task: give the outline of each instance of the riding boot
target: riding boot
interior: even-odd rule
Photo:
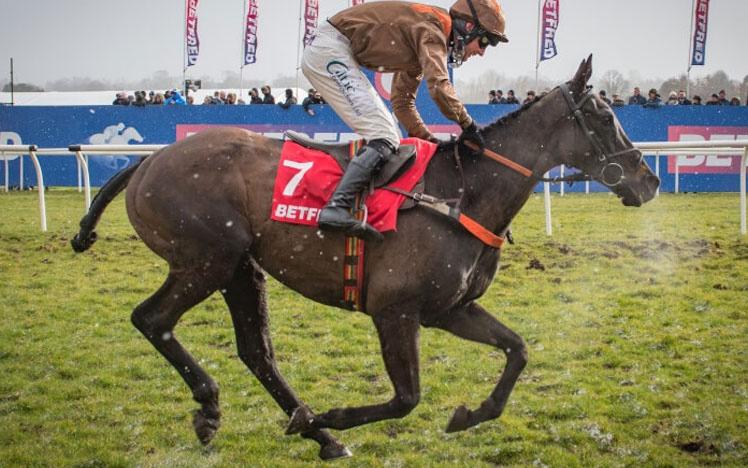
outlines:
[[[355,218],[351,212],[356,196],[368,187],[373,176],[395,150],[387,140],[371,140],[367,145],[363,147],[351,161],[327,205],[321,211],[318,219],[319,229],[334,231],[341,231],[350,236],[359,237],[365,240],[383,241],[383,235],[371,226]]]

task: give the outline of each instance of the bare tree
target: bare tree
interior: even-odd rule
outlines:
[[[668,96],[670,92],[677,92],[683,90],[689,89],[689,83],[688,78],[686,74],[682,74],[678,77],[673,77],[666,80],[660,85],[659,89],[661,96]],[[696,83],[692,82],[690,84],[690,89],[694,89]]]
[[[616,70],[608,70],[597,80],[597,87],[602,90],[606,90],[609,95],[617,94],[622,95],[628,91],[629,86],[629,81],[624,78],[623,74]]]
[[[14,83],[14,92],[42,92],[46,91],[43,88],[33,84],[27,83]],[[4,85],[1,92],[10,92],[10,82],[9,84]]]

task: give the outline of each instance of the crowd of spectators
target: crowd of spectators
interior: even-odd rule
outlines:
[[[647,97],[643,96],[639,87],[635,87],[631,96],[626,101],[618,94],[613,94],[609,99],[605,90],[599,91],[598,96],[608,104],[614,107],[621,107],[627,105],[637,105],[649,108],[656,108],[667,105],[724,105],[741,106],[740,98],[734,97],[728,100],[724,89],[711,95],[706,103],[702,103],[702,99],[699,95],[695,95],[689,100],[684,90],[671,91],[664,102],[657,90],[653,88],[649,90]],[[488,91],[488,104],[520,104],[520,101],[515,96],[514,90],[509,90],[505,98],[502,89]],[[522,104],[526,104],[537,99],[535,91],[529,90]],[[548,92],[544,91],[541,96]],[[748,105],[748,99],[745,104]]]
[[[162,92],[154,92],[136,91],[133,96],[123,92],[117,93],[112,105],[118,105],[142,107],[153,105],[194,105],[194,97],[188,94],[185,98],[176,88]],[[276,104],[275,98],[272,94],[272,89],[268,84],[259,89],[255,88],[250,89],[247,94],[247,101],[233,92],[215,91],[212,96],[208,95],[202,101],[202,105],[255,105],[259,104],[272,105]],[[314,112],[310,106],[314,104],[326,104],[319,93],[314,88],[310,88],[301,105],[304,111],[313,116]],[[289,109],[299,103],[295,97],[292,89],[285,89],[285,99],[276,103],[283,109]]]
[[[117,93],[115,99],[111,104],[116,105],[143,107],[153,105],[180,105],[193,104],[193,99],[191,95],[185,99],[177,89],[163,91],[163,93],[152,91],[146,94],[146,91],[135,91],[134,95],[129,95],[124,92]]]

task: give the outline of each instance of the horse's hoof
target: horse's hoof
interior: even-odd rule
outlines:
[[[193,426],[199,441],[204,445],[208,445],[215,436],[220,426],[220,420],[216,418],[210,418],[205,416],[201,410],[196,410],[193,414]]]
[[[348,448],[341,444],[336,442],[333,442],[321,447],[319,454],[320,459],[327,461],[333,460],[335,459],[352,457],[352,453]]]
[[[312,425],[314,414],[305,406],[299,406],[292,414],[284,434],[289,435],[301,433],[313,429]]]
[[[450,420],[445,430],[446,433],[450,433],[455,432],[462,431],[472,426],[470,423],[470,412],[464,405],[460,405],[455,411]]]

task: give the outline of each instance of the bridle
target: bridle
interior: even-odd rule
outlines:
[[[597,177],[584,172],[580,172],[562,177],[545,177],[488,149],[484,149],[482,154],[498,162],[527,177],[532,177],[542,182],[569,182],[588,181],[595,180],[608,187],[614,187],[620,184],[625,178],[623,166],[617,160],[628,153],[640,151],[633,147],[612,153],[608,152],[599,136],[589,125],[582,109],[593,96],[592,92],[586,91],[578,103],[574,101],[573,96],[567,84],[565,83],[557,86],[566,102],[572,115],[596,154],[596,159],[602,166]],[[472,149],[478,151],[478,146],[466,140],[465,144]],[[640,152],[640,161],[643,156]]]
[[[575,120],[582,130],[586,138],[593,148],[596,153],[597,161],[603,164],[602,168],[596,180],[609,187],[613,187],[620,184],[625,178],[623,167],[616,160],[626,154],[640,151],[633,147],[612,153],[608,153],[600,138],[597,134],[588,124],[585,116],[582,110],[586,103],[593,98],[593,94],[589,90],[585,92],[581,100],[577,103],[574,102],[572,94],[567,84],[563,82],[559,88]],[[581,180],[592,180],[596,178],[584,173],[580,173],[589,178]],[[640,161],[642,156],[640,152]]]
[[[586,104],[594,96],[587,90],[577,104],[567,84],[563,84],[558,87],[563,95],[572,115],[596,154],[596,160],[602,164],[598,177],[594,177],[584,172],[580,172],[566,177],[545,178],[540,174],[487,148],[481,151],[477,144],[470,141],[462,141],[464,145],[526,177],[545,182],[568,182],[596,180],[609,187],[615,187],[625,179],[623,166],[616,161],[622,156],[631,152],[639,152],[636,148],[628,148],[620,151],[609,153],[597,133],[590,127],[582,110]],[[474,236],[490,247],[500,249],[505,239],[511,240],[511,233],[508,226],[498,236],[461,211],[460,207],[465,193],[465,177],[460,157],[459,144],[454,144],[454,158],[461,180],[462,188],[458,199],[443,200],[420,193],[407,192],[391,187],[384,188],[408,197],[428,208],[454,219]],[[570,118],[568,114],[558,120]],[[640,162],[643,156],[639,153]],[[451,205],[456,202],[456,206]]]

